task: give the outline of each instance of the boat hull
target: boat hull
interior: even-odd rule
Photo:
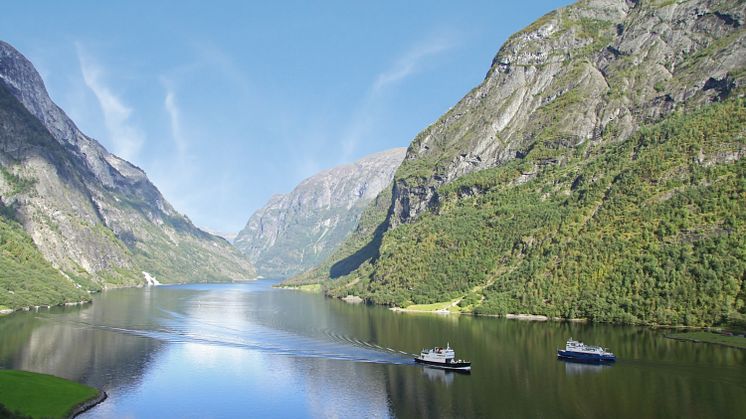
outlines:
[[[615,362],[616,360],[615,356],[611,355],[592,354],[590,353],[577,352],[562,350],[558,350],[557,353],[558,358],[577,362],[594,363],[606,363]]]
[[[457,362],[445,363],[432,361],[428,361],[423,359],[418,358],[414,358],[415,362],[420,364],[442,369],[458,371],[466,372],[470,372],[471,368],[471,362]]]

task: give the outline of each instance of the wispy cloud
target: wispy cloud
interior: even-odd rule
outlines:
[[[188,141],[184,133],[182,125],[181,112],[177,102],[176,94],[169,81],[163,78],[163,82],[166,91],[164,101],[164,108],[169,117],[170,124],[171,136],[176,147],[179,160],[183,162],[185,160],[188,146]]]
[[[380,110],[382,93],[421,71],[429,59],[445,52],[455,46],[454,40],[443,37],[434,37],[422,42],[418,43],[394,60],[391,66],[378,74],[370,86],[366,95],[350,121],[340,141],[341,149],[341,162],[347,162],[351,159],[360,143],[368,138],[377,121]]]
[[[378,75],[375,80],[371,88],[371,94],[377,94],[385,88],[401,81],[416,73],[427,59],[450,49],[453,45],[452,41],[436,38],[424,43],[417,45],[398,58],[392,66]]]
[[[145,140],[145,135],[131,122],[132,109],[126,105],[122,101],[105,83],[103,79],[105,70],[85,49],[80,43],[75,43],[76,49],[81,72],[86,86],[94,93],[104,117],[105,124],[113,152],[123,158],[129,160],[135,160]]]

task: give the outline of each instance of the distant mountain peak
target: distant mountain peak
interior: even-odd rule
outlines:
[[[285,276],[297,273],[312,266],[327,256],[354,227],[364,207],[389,185],[406,152],[406,148],[395,148],[366,156],[354,162],[327,169],[303,180],[290,193],[273,195],[264,207],[255,212],[235,239],[235,245],[255,263],[260,274],[267,276]]]

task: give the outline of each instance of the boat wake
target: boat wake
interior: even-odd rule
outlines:
[[[412,364],[413,354],[336,333],[329,330],[323,330],[322,333],[310,336],[248,322],[242,323],[240,327],[197,319],[174,312],[162,310],[163,316],[157,325],[144,325],[124,327],[112,325],[94,324],[81,321],[64,321],[76,327],[95,329],[162,341],[172,344],[183,344],[190,343],[244,349],[276,355],[350,361],[368,363],[407,365]]]
[[[417,356],[418,355],[407,352],[379,345],[375,343],[360,340],[356,338],[340,334],[328,329],[323,329],[324,334],[335,341],[345,344],[354,346],[365,349],[393,355],[406,357],[409,359]]]

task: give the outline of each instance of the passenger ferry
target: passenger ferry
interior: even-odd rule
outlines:
[[[563,359],[582,362],[614,362],[616,359],[615,355],[607,350],[599,346],[594,346],[586,345],[581,342],[576,341],[571,338],[567,341],[565,350],[558,349],[557,354],[558,358]]]
[[[470,372],[471,368],[471,362],[456,359],[454,350],[451,348],[449,342],[445,348],[437,347],[430,349],[423,349],[418,357],[414,358],[415,362],[431,366],[438,368],[466,372]]]

